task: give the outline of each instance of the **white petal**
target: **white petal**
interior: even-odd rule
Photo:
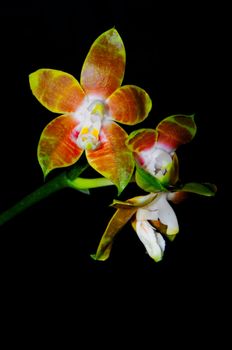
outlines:
[[[136,219],[140,221],[149,220],[158,220],[158,211],[157,209],[153,210],[151,210],[143,208],[139,208],[137,211],[136,215]]]
[[[156,198],[156,206],[158,209],[158,216],[162,224],[167,225],[167,234],[170,235],[174,235],[178,233],[179,229],[177,218],[173,209],[170,205],[167,200],[167,194],[163,193]]]
[[[164,253],[165,247],[165,241],[162,236],[159,232],[155,231],[156,236],[157,240],[158,243],[162,252],[163,253]]]
[[[155,230],[148,221],[137,221],[136,224],[136,231],[139,238],[144,245],[150,257],[152,258],[157,262],[161,260],[162,258],[165,247],[165,242],[162,236],[157,232]]]

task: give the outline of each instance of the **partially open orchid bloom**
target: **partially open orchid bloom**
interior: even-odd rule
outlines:
[[[173,115],[161,121],[158,125],[156,129],[140,129],[133,132],[129,135],[127,142],[128,147],[133,153],[138,166],[154,177],[163,185],[174,185],[178,180],[178,160],[175,151],[177,147],[188,142],[190,142],[195,135],[196,131],[196,126],[193,115]],[[138,172],[135,176],[139,177],[142,170],[137,168]]]
[[[91,47],[83,65],[80,79],[80,83],[71,75],[58,70],[48,69],[40,69],[30,75],[30,85],[33,93],[40,103],[52,112],[63,114],[49,123],[42,132],[38,147],[38,159],[45,176],[54,168],[64,167],[74,164],[80,157],[85,150],[88,162],[95,170],[114,183],[118,188],[120,193],[130,181],[134,166],[134,161],[131,153],[125,144],[128,135],[115,121],[123,124],[134,125],[142,121],[147,117],[152,105],[150,97],[143,89],[133,85],[120,86],[123,80],[125,68],[125,50],[122,40],[117,31],[113,28],[105,32],[97,38]]]
[[[114,239],[117,233],[131,220],[132,225],[142,243],[143,243],[150,257],[157,262],[161,260],[163,256],[165,248],[165,241],[163,237],[164,235],[171,241],[174,239],[179,231],[179,225],[174,211],[169,202],[178,203],[184,199],[187,192],[195,193],[206,196],[213,196],[216,191],[216,187],[210,183],[200,184],[192,182],[184,185],[177,192],[159,191],[156,193],[150,193],[147,195],[135,197],[123,202],[115,199],[112,205],[117,209],[109,222],[105,231],[100,241],[96,254],[91,256],[96,260],[105,260],[109,257]]]

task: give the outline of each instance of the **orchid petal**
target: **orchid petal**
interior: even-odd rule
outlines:
[[[74,138],[73,131],[77,124],[76,120],[70,116],[59,116],[53,120],[46,126],[41,135],[38,147],[38,159],[42,169],[45,177],[52,170],[56,168],[62,167],[66,167],[75,163],[80,157],[83,151],[77,145]]]
[[[155,145],[158,135],[157,131],[153,129],[141,129],[133,131],[129,136],[126,142],[127,146],[132,152],[139,153],[145,150],[147,150],[151,148]]]
[[[111,181],[117,186],[119,193],[126,187],[130,180],[133,172],[134,166],[134,162],[133,157],[131,153],[126,146],[125,143],[128,135],[120,126],[113,122],[107,122],[101,127],[100,138],[100,144],[98,148],[94,150],[87,150],[86,154],[89,164],[98,172],[105,177]]]
[[[108,98],[107,102],[109,109],[110,114],[114,120],[123,124],[134,125],[143,121],[148,115],[150,111],[152,106],[152,102],[149,96],[146,91],[136,86],[132,85],[128,85],[119,88]]]
[[[156,129],[158,132],[158,144],[163,146],[169,153],[174,150],[182,144],[188,143],[192,140],[196,133],[196,125],[194,121],[194,115],[173,115],[161,121],[158,125]]]
[[[106,98],[112,94],[121,84],[123,79],[125,68],[125,58],[126,56],[123,42],[116,29],[112,28],[99,36],[92,45],[83,65],[81,76],[81,84],[86,93],[98,95],[104,98]]]
[[[166,234],[169,235],[174,235],[178,233],[179,229],[179,227],[177,219],[175,213],[173,209],[170,205],[167,200],[167,195],[165,194],[161,194],[155,203],[156,209],[157,207],[159,214],[158,214],[160,222],[163,224],[167,226],[167,230]]]
[[[156,231],[155,230],[148,221],[136,221],[136,232],[139,238],[144,245],[146,249],[149,256],[157,262],[161,260],[162,260],[163,255],[165,248],[165,242],[161,234]]]
[[[74,112],[82,102],[85,96],[84,92],[77,80],[71,75],[67,73],[58,70],[48,69],[40,69],[29,75],[29,80],[31,89],[34,96],[38,99],[41,104],[51,111],[57,113],[64,113]]]
[[[150,154],[152,149],[155,145],[158,135],[157,131],[153,129],[140,129],[132,132],[128,137],[126,144],[129,150],[131,150],[137,163],[142,167],[145,164],[146,160],[144,156],[144,155],[148,153]]]
[[[96,254],[90,256],[94,259],[97,260],[105,261],[103,260],[109,259],[108,258],[110,254],[113,242],[113,240],[115,236],[122,228],[132,217],[136,211],[138,209],[136,207],[132,208],[126,208],[128,209],[122,208],[118,209],[113,216],[108,224],[99,244]]]

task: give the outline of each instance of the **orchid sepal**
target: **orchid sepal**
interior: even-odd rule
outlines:
[[[148,128],[143,128],[141,129],[135,130],[130,133],[127,139],[126,144],[129,149],[136,154],[138,154],[143,151],[152,148],[155,144],[157,140],[158,136],[157,130]]]
[[[29,75],[30,88],[31,88],[33,94],[42,105],[46,108],[52,112],[61,114],[66,113],[74,112],[84,99],[85,94],[82,88],[79,83],[72,75],[65,72],[53,69],[39,69]]]
[[[167,192],[167,190],[157,178],[153,176],[142,168],[143,167],[139,167],[136,163],[136,169],[135,178],[137,185],[145,191],[148,192]]]
[[[96,253],[91,255],[91,257],[95,260],[105,261],[109,258],[115,235],[121,230],[132,217],[137,210],[137,208],[135,207],[131,207],[129,208],[122,208],[118,209],[112,217],[101,239]]]
[[[147,205],[153,201],[157,195],[158,194],[152,193],[148,194],[150,195],[142,196],[137,196],[127,200],[127,201],[123,202],[125,201],[116,200],[114,199],[112,204],[110,206],[114,207],[115,208],[127,208],[142,207]]]
[[[124,77],[126,56],[125,48],[122,40],[119,34],[115,28],[111,28],[99,36],[92,45],[87,55],[82,68],[80,82],[86,93],[95,94],[105,98],[109,97],[116,89],[120,87]]]
[[[95,260],[99,260],[103,261],[108,259],[112,248],[113,240],[116,235],[126,224],[133,216],[135,214],[139,207],[143,207],[153,201],[156,196],[157,195],[152,193],[144,196],[139,196],[129,199],[125,202],[117,200],[113,200],[112,206],[118,208],[114,214],[109,222],[105,231],[103,234],[99,244],[97,250],[96,254],[92,254],[91,257]]]
[[[180,192],[188,192],[210,197],[215,195],[217,191],[217,189],[216,185],[209,183],[200,183],[193,182],[182,185],[178,188],[177,186],[175,189],[175,191]]]
[[[165,150],[171,151],[176,150],[180,145],[185,144],[191,141],[194,137],[196,133],[197,129],[194,119],[194,114],[190,115],[173,115],[166,118],[161,121],[156,128],[158,135],[158,143],[163,146]]]

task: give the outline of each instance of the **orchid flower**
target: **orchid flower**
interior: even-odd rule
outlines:
[[[80,83],[70,74],[55,69],[40,69],[31,74],[29,78],[32,92],[42,105],[52,112],[63,114],[50,122],[43,131],[38,146],[38,159],[45,177],[52,169],[73,165],[78,160],[84,151],[88,162],[92,168],[111,181],[118,187],[119,193],[124,189],[130,180],[134,167],[133,156],[125,144],[128,134],[116,122],[129,125],[134,125],[142,121],[147,117],[152,105],[149,95],[142,89],[134,85],[121,86],[123,80],[125,68],[125,50],[123,42],[117,31],[113,28],[100,35],[94,42],[84,62],[81,73]]]
[[[196,133],[196,125],[194,121],[194,115],[173,115],[162,120],[155,129],[140,129],[133,132],[129,135],[127,142],[127,146],[133,153],[137,164],[136,175],[137,184],[144,189],[152,192],[153,188],[144,187],[141,183],[146,180],[141,178],[148,178],[155,182],[157,187],[155,190],[165,190],[164,186],[174,186],[179,178],[178,158],[175,152],[180,145],[191,141]]]
[[[180,202],[185,196],[186,191],[208,196],[214,195],[216,190],[214,186],[210,184],[189,183],[184,185],[179,185],[179,170],[178,159],[175,152],[176,148],[180,145],[189,142],[195,135],[196,131],[196,127],[193,116],[178,115],[167,118],[160,122],[156,129],[142,129],[132,132],[127,141],[127,145],[134,155],[137,163],[135,179],[138,185],[147,192],[152,192],[146,195],[135,197],[124,202],[116,200],[112,204],[117,210],[110,221],[103,235],[98,247],[96,254],[91,257],[97,260],[106,260],[109,256],[111,250],[114,237],[118,232],[127,222],[131,220],[132,225],[142,243],[143,243],[149,256],[157,262],[162,259],[165,248],[165,242],[163,235],[167,236],[172,241],[179,231],[179,227],[177,219],[173,209],[170,205],[168,201],[176,203]]]
[[[112,204],[117,210],[110,221],[103,235],[98,247],[96,254],[91,256],[97,260],[105,260],[109,257],[113,242],[114,237],[125,224],[131,219],[132,225],[141,241],[144,245],[149,256],[157,262],[162,259],[165,247],[165,241],[161,234],[161,233],[167,235],[172,240],[178,232],[179,228],[176,216],[172,208],[166,199],[169,199],[167,193],[151,193],[147,195],[135,197],[123,202],[116,200]]]
[[[167,235],[169,239],[173,240],[179,231],[179,227],[177,219],[173,209],[168,202],[169,197],[167,193],[159,193],[150,203],[143,207],[138,209],[132,225],[136,232],[139,238],[144,245],[150,257],[156,261],[160,261],[162,259],[165,247],[165,241],[161,234],[161,233]]]

